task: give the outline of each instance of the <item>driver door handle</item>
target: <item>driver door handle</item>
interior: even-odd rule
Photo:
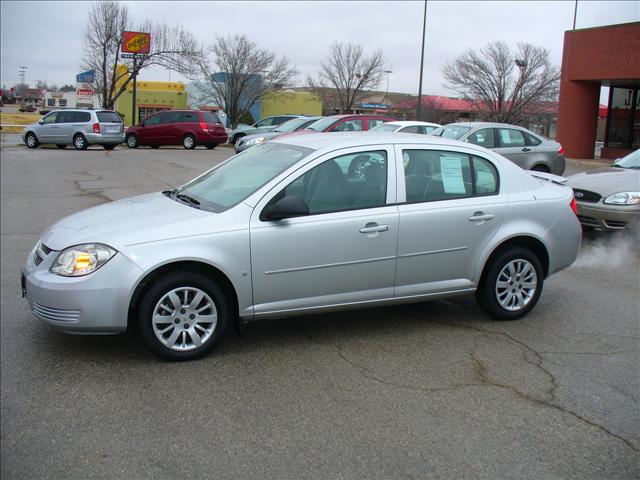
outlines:
[[[527,152],[531,151],[531,149],[527,147],[523,147],[521,151],[523,152]]]
[[[371,233],[388,231],[391,227],[388,225],[379,225],[376,223],[367,223],[364,227],[359,230],[360,233],[366,234]]]
[[[476,222],[480,222],[493,219],[495,215],[491,214],[485,214],[482,212],[475,212],[470,218],[469,216],[469,221]]]

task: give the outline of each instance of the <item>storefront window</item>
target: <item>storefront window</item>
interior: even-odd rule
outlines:
[[[609,117],[607,125],[606,142],[606,147],[623,148],[638,148],[638,142],[639,129],[638,120],[638,89],[615,87],[611,88],[609,109],[610,109]]]
[[[62,107],[66,107],[67,105],[67,99],[59,99],[59,106]]]
[[[53,98],[48,98],[47,101],[47,106],[50,107],[55,107],[55,99]]]

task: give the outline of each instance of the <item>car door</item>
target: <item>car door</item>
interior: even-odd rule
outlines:
[[[529,169],[536,163],[536,153],[532,148],[528,146],[525,137],[524,132],[518,129],[505,127],[500,127],[495,129],[497,133],[496,140],[496,146],[495,151],[506,157],[522,168]]]
[[[56,139],[56,134],[58,126],[56,124],[58,114],[63,112],[56,111],[50,113],[45,116],[41,119],[42,124],[39,124],[37,131],[37,137],[41,143],[55,143]]]
[[[498,170],[490,160],[454,147],[422,147],[414,145],[396,146],[396,158],[400,159],[398,168],[399,237],[396,288],[395,293],[398,298],[445,292],[468,291],[473,288],[473,281],[479,258],[492,237],[497,233],[505,218],[508,206],[507,197],[501,190]]]
[[[58,113],[55,125],[55,143],[62,144],[71,144],[73,136],[74,124],[76,118],[77,112],[73,111],[62,111]]]
[[[138,137],[140,144],[150,145],[154,145],[159,144],[158,129],[161,128],[160,122],[161,120],[161,113],[159,113],[146,118],[141,124],[141,128],[138,129]]]
[[[257,204],[251,219],[251,250],[254,311],[257,316],[297,310],[310,311],[333,305],[374,301],[393,297],[395,273],[398,224],[394,154],[392,147],[376,147],[347,149],[318,158],[285,179]],[[263,209],[286,196],[297,196],[305,200],[309,208],[308,215],[276,221],[264,221],[260,219]],[[361,161],[366,156],[369,163],[364,177],[357,176],[350,167],[352,163]]]

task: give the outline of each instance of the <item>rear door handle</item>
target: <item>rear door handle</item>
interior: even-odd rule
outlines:
[[[488,220],[490,220],[494,218],[494,214],[485,214],[482,212],[475,212],[470,218],[469,216],[469,221],[476,222],[482,222]]]
[[[521,151],[523,152],[527,152],[531,151],[531,149],[527,147],[523,147]]]
[[[379,225],[375,223],[367,223],[364,227],[359,230],[359,232],[364,234],[380,232],[388,231],[391,227],[388,225]]]

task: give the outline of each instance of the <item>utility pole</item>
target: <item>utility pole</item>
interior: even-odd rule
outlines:
[[[575,0],[574,12],[573,23],[573,30],[577,29],[576,28],[576,20],[577,14],[578,0]]]
[[[424,13],[423,26],[422,39],[421,58],[420,65],[419,86],[418,99],[416,109],[416,120],[420,120],[421,112],[422,89],[423,75],[424,54],[425,46],[426,21],[427,5],[427,0],[425,0],[424,5]]]
[[[25,83],[25,77],[26,71],[28,67],[24,66],[20,66],[19,69],[20,83],[24,85]]]
[[[390,70],[385,70],[385,72],[387,75],[386,92],[388,95],[389,87],[389,75],[394,72]]]
[[[137,59],[134,53],[133,62],[133,70],[132,74],[133,78],[132,87],[132,121],[131,126],[136,126],[136,109],[137,111],[136,103],[137,81]]]

